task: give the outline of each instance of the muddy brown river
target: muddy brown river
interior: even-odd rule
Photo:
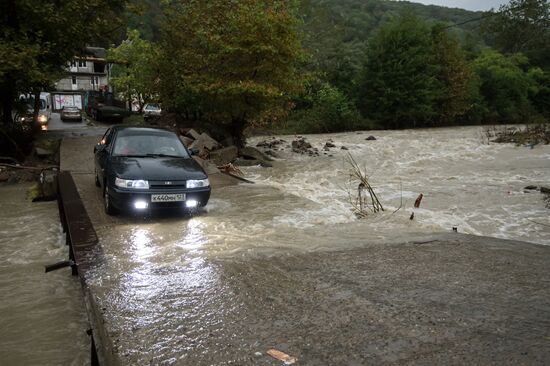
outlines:
[[[0,330],[0,365],[70,365],[77,366],[89,364],[89,338],[85,333],[88,328],[80,284],[77,278],[72,278],[68,269],[45,274],[43,266],[67,259],[68,251],[59,221],[56,202],[32,203],[25,200],[28,184],[0,187]]]
[[[216,187],[206,210],[192,217],[174,215],[159,217],[126,216],[111,218],[102,213],[101,194],[94,186],[91,154],[94,138],[68,141],[65,155],[99,236],[105,257],[101,265],[91,271],[87,280],[100,308],[112,341],[111,350],[123,364],[203,365],[244,364],[281,364],[264,355],[271,346],[299,357],[304,365],[337,364],[448,363],[452,356],[457,362],[506,363],[524,362],[523,353],[530,355],[526,363],[535,363],[550,355],[546,342],[550,308],[540,289],[548,286],[547,255],[541,256],[539,246],[528,246],[520,251],[526,255],[520,258],[514,248],[496,241],[491,248],[504,257],[487,264],[488,254],[471,242],[467,245],[431,239],[432,233],[450,233],[453,227],[462,233],[525,241],[546,245],[550,244],[549,212],[540,193],[524,191],[525,185],[550,185],[550,146],[530,147],[484,143],[482,127],[372,132],[378,140],[366,141],[371,132],[305,136],[322,153],[318,158],[297,154],[283,144],[273,168],[243,167],[246,177],[257,183]],[[349,168],[344,159],[349,152],[365,170],[386,211],[358,221],[350,210],[347,191]],[[337,147],[323,155],[322,147],[330,138]],[[421,192],[424,196],[420,209],[413,209],[414,200]],[[42,216],[31,211],[29,221],[43,221]],[[532,287],[522,282],[536,274]],[[289,145],[294,136],[281,136]],[[253,146],[264,138],[252,138],[250,142]],[[528,354],[536,344],[540,352]],[[420,247],[401,243],[423,243]],[[12,229],[2,231],[9,238]]]

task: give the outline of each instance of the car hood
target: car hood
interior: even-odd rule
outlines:
[[[178,180],[201,179],[207,178],[206,174],[200,165],[192,158],[147,157],[145,158],[127,157],[112,157],[110,170],[115,175],[121,178],[126,179],[161,180]]]

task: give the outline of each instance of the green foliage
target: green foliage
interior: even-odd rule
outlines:
[[[437,112],[434,107],[436,101],[441,99],[441,83],[437,80],[438,70],[434,60],[430,28],[415,17],[406,16],[398,18],[382,27],[377,35],[371,41],[368,48],[364,74],[360,83],[358,92],[359,98],[358,102],[365,117],[376,121],[386,128],[400,128],[428,126]]]
[[[146,120],[145,122],[143,114],[130,114],[129,116],[125,117],[124,116],[123,122],[124,124],[135,125],[147,125]]]
[[[405,2],[373,0],[311,0],[303,2],[302,11],[304,15],[304,47],[311,55],[310,69],[323,73],[325,81],[329,82],[354,100],[357,87],[356,82],[362,73],[365,54],[369,42],[382,26],[401,14],[407,13],[414,14],[420,19],[428,22],[461,23],[481,14],[461,9],[455,9]],[[476,23],[467,23],[454,29],[461,38],[465,38],[475,27]]]
[[[8,0],[1,2],[0,9],[0,86],[0,96],[2,100],[3,121],[7,123],[11,122],[11,110],[14,100],[19,92],[27,92],[32,88],[47,88],[57,80],[67,64],[75,55],[82,54],[87,44],[104,39],[113,26],[117,26],[126,0],[88,0],[84,2],[75,0],[66,0],[61,3],[56,0]]]
[[[215,0],[206,2],[201,0],[190,0],[174,5],[168,9],[161,45],[161,87],[160,91],[165,107],[182,112],[188,116],[195,116],[217,124],[226,126],[237,144],[243,144],[243,131],[249,125],[269,118],[284,105],[291,95],[300,89],[302,82],[296,66],[303,56],[298,29],[299,23],[296,17],[293,2],[278,0],[263,1],[251,0]]]
[[[137,29],[145,40],[152,41],[160,41],[160,24],[164,22],[162,1],[158,0],[130,0],[130,3],[127,8],[128,28],[133,29]]]
[[[432,26],[432,37],[433,57],[432,61],[437,69],[436,77],[439,83],[441,89],[435,100],[435,110],[436,116],[433,123],[436,125],[448,125],[454,123],[457,119],[465,114],[471,107],[472,88],[473,78],[472,71],[466,60],[465,55],[457,39],[451,35],[440,25]]]
[[[140,38],[139,30],[127,30],[127,39],[117,47],[109,50],[107,56],[109,61],[115,63],[112,70],[112,76],[111,83],[114,87],[116,92],[124,97],[125,100],[133,100],[138,101],[140,112],[145,104],[154,100],[158,94],[158,82],[159,84],[157,65],[158,53],[158,49],[156,45]]]
[[[548,121],[550,120],[550,71],[545,71],[539,68],[531,68],[528,73],[530,78],[534,81],[534,85],[529,92],[531,101],[533,105],[542,116]]]
[[[378,28],[403,12],[415,13],[419,18],[430,22],[461,23],[472,18],[479,17],[480,13],[473,12],[461,9],[430,6],[415,3],[379,0],[302,0],[298,11],[304,22],[299,26],[304,33],[303,45],[310,57],[307,70],[321,74],[323,79],[331,84],[353,100],[355,96],[357,78],[361,74],[368,41],[377,32]],[[135,10],[130,16],[130,28],[139,29],[144,38],[150,40],[160,40],[159,29],[167,21],[161,12],[163,0],[132,0],[141,11]],[[479,24],[467,23],[454,29],[461,40],[469,36],[472,48],[477,48],[481,40],[470,36]]]
[[[546,0],[511,0],[508,4],[502,5],[496,13],[492,17],[488,17],[484,23],[484,29],[487,36],[497,49],[506,54],[523,53],[530,59],[533,64],[546,68],[550,68],[550,3]]]
[[[362,129],[370,127],[361,117],[354,104],[350,102],[344,94],[336,88],[327,83],[317,83],[309,88],[301,103],[300,108],[291,114],[285,128],[287,132],[298,133],[324,133],[346,131],[357,129]]]
[[[484,106],[487,112],[484,117],[487,122],[498,122],[507,123],[530,122],[537,113],[531,102],[530,96],[537,95],[540,86],[534,78],[538,71],[529,69],[528,60],[523,54],[516,54],[508,57],[494,50],[487,50],[476,59],[473,66],[480,83],[480,92]]]

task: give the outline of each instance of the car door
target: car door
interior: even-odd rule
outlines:
[[[114,139],[114,129],[109,128],[103,136],[100,142],[95,148],[95,166],[99,181],[102,185],[105,180],[105,172],[107,161],[109,157],[111,151],[112,143]]]

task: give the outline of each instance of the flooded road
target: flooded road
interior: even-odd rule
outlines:
[[[68,251],[59,221],[56,202],[32,203],[24,199],[28,185],[0,186],[0,294],[0,365],[72,365],[77,366],[89,364],[89,339],[85,332],[88,327],[79,280],[70,275],[70,268],[44,274],[44,266],[68,258]]]
[[[364,141],[370,132],[306,136],[322,156],[312,157],[293,153],[284,143],[273,168],[242,168],[256,184],[215,185],[209,206],[196,216],[175,215],[144,217],[128,215],[110,218],[103,213],[101,194],[93,183],[92,147],[98,137],[80,137],[63,141],[61,167],[71,171],[100,239],[104,260],[88,272],[86,282],[107,335],[105,349],[119,365],[281,365],[265,353],[271,347],[297,357],[300,365],[429,364],[544,364],[550,357],[550,302],[547,295],[550,284],[550,247],[450,233],[453,226],[463,233],[550,244],[549,216],[540,193],[523,191],[526,185],[550,185],[550,146],[537,146],[533,149],[505,144],[483,144],[481,127],[447,129],[373,132],[377,141]],[[1,293],[0,306],[0,363],[32,365],[86,365],[89,357],[89,340],[84,331],[87,326],[79,284],[66,270],[43,274],[43,266],[68,257],[54,204],[24,202],[25,186],[0,187]],[[349,169],[344,160],[348,152],[365,168],[386,211],[359,221],[350,210],[346,188]],[[408,220],[417,194],[424,193],[421,209],[414,209],[415,220]],[[330,138],[336,146],[323,155],[322,147]],[[250,142],[253,146],[264,138],[253,138]],[[289,144],[294,137],[283,137]]]
[[[482,143],[481,127],[429,130],[376,132],[377,141],[364,141],[368,134],[353,133],[306,137],[318,149],[330,138],[338,147],[317,158],[292,153],[287,147],[271,169],[250,167],[244,172],[257,183],[213,187],[213,196],[205,211],[192,217],[174,215],[166,217],[105,216],[102,209],[101,194],[94,184],[91,150],[95,139],[65,140],[61,163],[71,170],[96,230],[104,253],[104,263],[89,272],[87,282],[101,311],[111,340],[110,351],[123,364],[203,365],[244,364],[281,364],[264,354],[271,346],[300,358],[305,365],[344,364],[446,363],[453,359],[466,363],[536,363],[550,356],[546,341],[550,327],[550,305],[544,291],[549,285],[550,246],[532,245],[452,234],[434,237],[433,232],[450,232],[453,226],[461,232],[549,244],[549,228],[532,221],[549,224],[541,193],[523,193],[525,185],[547,185],[550,180],[550,147],[520,147]],[[348,151],[365,167],[386,211],[363,220],[354,219],[345,190],[349,169],[343,161]],[[415,209],[415,221],[408,220],[417,194],[424,193],[421,209]]]

